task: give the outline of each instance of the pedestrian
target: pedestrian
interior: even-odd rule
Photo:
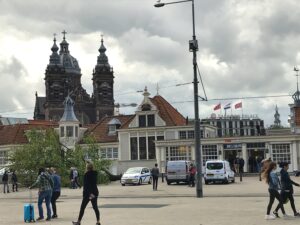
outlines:
[[[69,178],[70,180],[70,187],[71,189],[75,189],[75,183],[73,177],[73,169],[75,168],[71,167],[70,170]]]
[[[18,182],[17,184],[18,181],[17,176],[14,170],[12,173],[11,181],[12,183],[12,191],[15,192],[15,191],[18,192]]]
[[[79,187],[80,189],[81,187],[81,185],[79,183],[79,174],[77,169],[75,167],[73,170],[73,177],[74,187],[75,189]]]
[[[193,164],[192,162],[189,167],[189,187],[194,187],[195,185],[195,179],[196,169],[194,165]]]
[[[244,166],[245,162],[243,158],[241,158],[243,157],[239,158],[239,169],[240,181],[242,181],[242,177],[244,172]]]
[[[3,188],[3,192],[5,193],[7,193],[5,192],[10,193],[9,189],[8,178],[8,173],[5,169],[5,171],[2,177]]]
[[[37,180],[28,188],[31,189],[34,187],[38,186],[39,190],[38,195],[38,208],[39,216],[37,219],[37,221],[43,220],[44,218],[43,209],[42,204],[44,200],[45,200],[47,211],[47,216],[46,220],[49,221],[51,220],[51,209],[50,205],[52,193],[53,185],[54,185],[53,182],[52,177],[48,174],[50,173],[46,172],[44,168],[40,168],[38,174]]]
[[[287,162],[283,162],[281,165],[282,168],[280,172],[281,176],[281,197],[283,201],[283,203],[287,202],[287,200],[289,200],[295,217],[299,217],[300,215],[297,211],[295,206],[293,194],[294,193],[293,189],[293,185],[297,186],[299,187],[300,185],[292,180],[291,180],[289,175],[288,173],[289,165]],[[274,214],[277,217],[279,217],[277,212],[275,209]]]
[[[96,221],[97,219],[96,225],[100,225],[100,214],[97,203],[97,200],[99,193],[97,186],[97,171],[94,170],[93,164],[89,162],[89,163],[86,164],[86,171],[84,175],[83,188],[83,197],[80,209],[79,215],[77,221],[73,221],[73,225],[80,225],[84,214],[85,209],[90,200],[91,201],[94,211],[96,215]]]
[[[54,183],[53,187],[51,200],[52,210],[52,218],[56,218],[58,217],[57,214],[56,202],[59,197],[60,197],[61,191],[61,178],[58,174],[55,168],[53,167],[51,168],[53,183]]]
[[[279,209],[280,208],[283,214],[283,217],[287,217],[286,213],[285,212],[282,200],[280,195],[278,191],[280,188],[280,182],[278,177],[276,173],[276,169],[277,167],[275,162],[271,162],[268,166],[266,170],[264,171],[263,176],[269,186],[268,190],[270,195],[269,199],[269,203],[267,209],[267,213],[265,217],[266,220],[272,220],[276,218],[276,215]],[[273,214],[270,214],[271,209],[275,199],[276,198],[279,202]]]
[[[155,163],[155,167],[153,169],[152,167],[151,173],[153,185],[153,191],[157,191],[158,180],[159,174],[159,170],[158,165],[159,164]]]
[[[268,167],[271,162],[272,162],[271,158],[267,158],[269,159],[263,159],[261,162],[261,168],[259,172],[259,181],[262,181],[262,176],[261,176]]]
[[[236,157],[234,160],[234,169],[235,173],[239,174],[239,157]]]

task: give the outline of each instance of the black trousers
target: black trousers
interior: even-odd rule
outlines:
[[[56,192],[56,191],[52,193],[51,202],[53,215],[57,216],[56,199],[57,200],[60,196],[60,192]]]
[[[12,184],[12,188],[13,192],[16,191],[18,191],[18,183],[17,182],[13,182]]]
[[[195,185],[195,175],[194,174],[190,174],[189,179],[189,186],[190,186],[194,187]]]
[[[97,197],[92,198],[94,199],[89,199],[89,197],[85,197],[85,195],[82,200],[81,207],[80,206],[80,211],[78,219],[78,221],[81,221],[84,214],[85,209],[89,201],[91,201],[93,209],[94,209],[97,221],[101,220],[100,219],[100,214],[97,203]]]
[[[283,203],[286,202],[287,199],[289,199],[291,207],[295,215],[297,213],[295,205],[293,196],[293,192],[291,191],[287,192],[283,191],[281,191],[281,196]]]
[[[158,176],[152,176],[152,181],[153,179],[152,183],[153,181],[153,190],[157,190],[158,180]]]
[[[269,215],[273,204],[275,199],[276,198],[279,202],[275,210],[277,212],[280,208],[283,214],[285,214],[285,211],[283,206],[283,202],[281,197],[278,191],[273,189],[269,189],[270,198],[269,199],[269,203],[267,209],[267,215]]]

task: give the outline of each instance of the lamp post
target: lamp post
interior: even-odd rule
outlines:
[[[193,71],[194,81],[193,79],[194,87],[194,103],[195,123],[194,131],[195,133],[195,158],[197,170],[196,189],[196,193],[198,198],[203,197],[202,176],[202,162],[201,158],[200,139],[200,125],[199,116],[198,95],[198,88],[197,67],[197,58],[198,44],[195,33],[195,19],[194,4],[194,0],[184,0],[182,1],[177,1],[165,3],[158,2],[158,3],[153,6],[158,7],[162,7],[169,4],[174,4],[188,2],[192,2],[192,17],[193,33],[192,40],[189,41],[189,51],[194,53],[193,54]]]

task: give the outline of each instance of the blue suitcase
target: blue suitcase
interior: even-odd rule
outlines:
[[[24,207],[24,220],[25,224],[26,222],[30,223],[31,222],[35,222],[34,213],[34,207],[32,203],[32,193],[30,189],[30,202],[29,204],[25,204]]]

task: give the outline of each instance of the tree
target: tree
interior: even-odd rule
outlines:
[[[103,168],[108,169],[111,164],[109,160],[104,160],[100,158],[98,146],[93,137],[88,136],[83,139],[84,145],[76,145],[74,150],[67,148],[60,143],[58,134],[53,129],[41,130],[33,129],[25,133],[29,143],[16,148],[9,156],[9,160],[11,163],[10,170],[16,171],[19,175],[19,181],[26,186],[31,185],[36,178],[39,167],[40,168],[55,167],[61,176],[63,185],[69,185],[69,171],[70,167],[76,167],[82,176],[84,173],[86,160],[93,161],[96,171],[101,171]],[[109,180],[105,173],[101,175],[99,181],[106,182]]]
[[[16,171],[19,175],[19,179],[22,184],[26,185],[30,185],[35,179],[39,168],[55,167],[59,169],[59,171],[65,171],[66,167],[66,163],[65,163],[62,150],[57,133],[53,129],[41,130],[35,129],[27,131],[25,135],[29,143],[16,148],[9,156],[9,160],[11,163],[10,169]]]
[[[71,154],[73,155],[68,159],[70,159],[73,165],[74,166],[78,169],[79,173],[82,176],[85,172],[85,166],[87,161],[92,162],[94,166],[94,169],[99,172],[98,175],[98,181],[100,181],[100,183],[106,183],[109,181],[109,177],[105,171],[107,171],[111,164],[111,160],[102,159],[99,153],[99,147],[94,137],[89,135],[83,138],[83,144],[79,145],[76,145],[75,149]]]

